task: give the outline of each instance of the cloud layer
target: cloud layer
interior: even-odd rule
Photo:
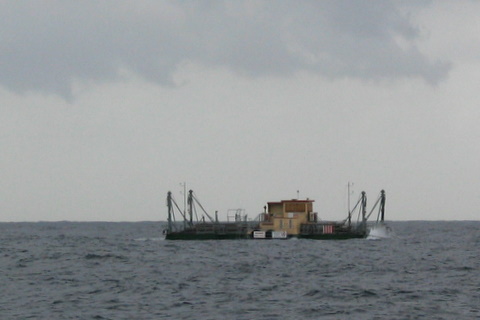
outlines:
[[[434,84],[445,78],[449,69],[448,63],[431,60],[419,51],[416,45],[419,35],[418,28],[408,19],[409,9],[394,1],[364,2],[342,0],[344,1],[291,1],[285,2],[249,1],[204,1],[200,2],[180,1],[144,1],[140,2],[92,1],[5,2],[0,5],[0,84],[12,91],[22,93],[33,91],[58,94],[66,98],[72,97],[72,88],[76,81],[113,81],[122,78],[122,70],[135,73],[150,81],[164,85],[174,85],[173,75],[182,64],[190,62],[228,69],[248,77],[287,76],[300,71],[312,72],[329,78],[350,77],[365,79],[392,79],[406,77],[417,77]]]

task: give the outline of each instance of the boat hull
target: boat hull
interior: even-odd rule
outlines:
[[[250,234],[228,234],[206,233],[198,233],[176,232],[171,233],[167,233],[165,239],[168,240],[236,240],[248,239],[257,240],[281,240],[293,238],[305,239],[322,240],[337,240],[358,239],[365,238],[365,235],[360,233],[355,233],[311,234],[303,234],[296,236],[292,236],[290,235],[284,238],[274,238],[270,237],[262,238],[255,238]]]
[[[338,234],[306,234],[298,235],[298,238],[303,239],[326,240],[339,240],[356,239],[360,239],[365,238],[365,234],[353,233],[340,233]]]
[[[246,239],[250,238],[246,235],[232,234],[221,234],[209,233],[201,234],[189,233],[175,232],[173,233],[168,233],[165,238],[167,240],[231,240]]]

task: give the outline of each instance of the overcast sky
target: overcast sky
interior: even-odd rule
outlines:
[[[209,212],[225,217],[228,209],[243,208],[253,219],[267,202],[299,197],[315,199],[315,209],[323,219],[343,219],[347,213],[347,182],[353,182],[352,205],[364,189],[372,206],[382,188],[387,192],[386,216],[390,220],[478,220],[480,204],[480,110],[479,106],[480,68],[480,1],[53,1],[45,1],[0,1],[0,221],[74,220],[79,221],[123,221],[166,220],[165,194],[170,190],[182,205],[181,183],[186,182]]]

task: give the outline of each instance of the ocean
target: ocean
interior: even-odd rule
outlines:
[[[411,222],[388,222],[395,232],[390,238],[377,240],[360,239],[339,241],[283,240],[165,241],[161,236],[164,223],[156,222],[123,223],[91,222],[0,223],[0,319],[279,319],[480,319],[480,221],[432,222]]]

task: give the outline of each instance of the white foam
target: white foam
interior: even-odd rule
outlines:
[[[393,230],[388,226],[383,223],[381,223],[373,226],[369,229],[369,233],[367,239],[372,240],[390,238],[393,236]]]
[[[163,237],[146,238],[137,238],[133,240],[135,241],[161,241],[165,240],[165,236],[161,236]]]

